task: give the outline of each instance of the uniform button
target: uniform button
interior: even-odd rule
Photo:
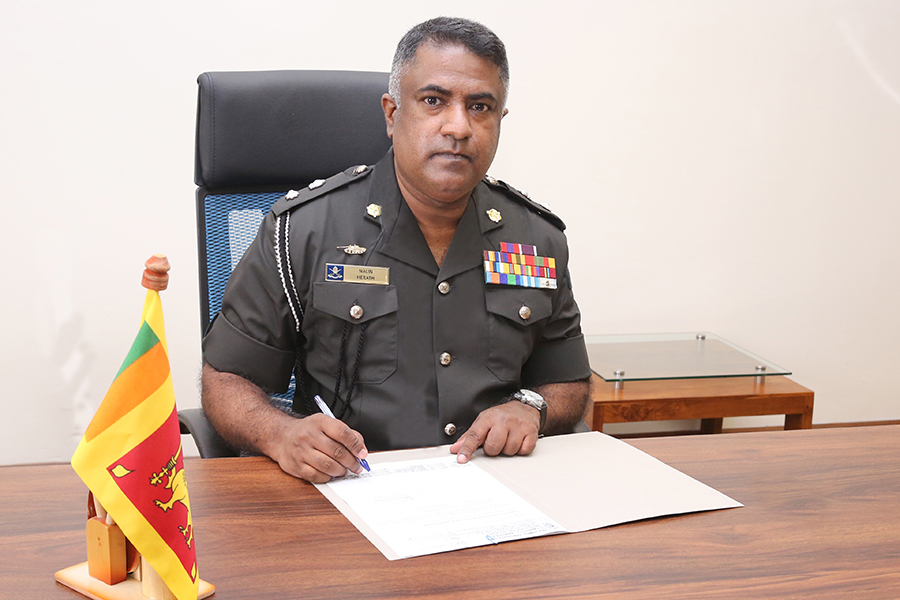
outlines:
[[[527,306],[522,306],[519,310],[519,316],[524,320],[528,320],[531,316],[532,312],[530,308]]]
[[[446,294],[450,291],[451,287],[449,283],[445,281],[443,281],[438,285],[438,289],[441,294]]]
[[[452,359],[451,355],[449,353],[445,352],[440,355],[440,362],[443,366],[447,366],[451,363]]]
[[[358,305],[353,305],[350,309],[350,316],[354,319],[358,320],[363,316],[364,312],[363,308]]]
[[[457,429],[454,423],[449,423],[445,426],[444,431],[446,435],[450,436],[454,435]]]

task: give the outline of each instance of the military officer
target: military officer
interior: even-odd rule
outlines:
[[[381,101],[393,149],[375,166],[359,165],[277,201],[227,286],[222,309],[204,340],[203,407],[216,429],[233,445],[274,458],[286,472],[315,483],[362,469],[357,461],[373,450],[449,444],[463,463],[481,446],[487,455],[532,453],[540,434],[570,431],[583,413],[587,399],[589,371],[580,322],[567,272],[568,252],[561,220],[507,185],[486,176],[498,144],[508,87],[508,66],[502,42],[483,25],[462,19],[439,18],[417,25],[400,41],[392,68],[390,88]],[[298,391],[292,416],[272,407],[265,392],[285,390],[292,372],[297,373]],[[321,396],[338,419],[319,414],[310,398]]]

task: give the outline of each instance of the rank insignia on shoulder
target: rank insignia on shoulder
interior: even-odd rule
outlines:
[[[360,255],[366,253],[367,249],[356,244],[352,244],[344,246],[337,246],[336,249],[343,250],[346,254],[351,255]]]
[[[536,247],[531,245],[501,242],[501,251],[484,251],[485,284],[494,284],[546,289],[557,289],[556,270],[555,258],[538,256]]]
[[[346,265],[327,263],[326,265],[325,280],[332,282],[357,283],[383,285],[389,285],[389,267],[379,267],[363,265]]]

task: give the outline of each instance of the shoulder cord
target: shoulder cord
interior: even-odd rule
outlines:
[[[290,219],[278,214],[275,230],[275,255],[282,286],[295,322],[296,331],[300,334],[304,313],[294,281],[290,258],[289,227]],[[343,326],[340,350],[338,371],[335,375],[336,383],[334,393],[334,402],[343,404],[336,416],[341,420],[346,413],[357,382],[362,351],[368,322],[362,324],[358,344],[353,371],[349,384],[346,399],[340,398],[340,389],[345,363],[346,344],[350,325],[345,321]],[[318,410],[313,405],[307,389],[307,371],[298,353],[294,369],[296,387],[295,402],[299,396],[302,401],[306,414],[312,414]]]
[[[304,313],[294,281],[290,258],[289,229],[290,218],[282,218],[286,215],[280,215],[276,218],[275,237],[275,256],[283,290],[288,301],[289,306],[295,321],[295,330],[300,333]],[[287,273],[287,279],[285,275],[285,269]]]
[[[285,215],[278,215],[276,219],[274,247],[277,266],[283,289],[295,322],[295,331],[300,334],[304,311],[297,292],[290,260],[289,227],[290,220],[289,213]],[[306,383],[307,373],[299,352],[297,352],[294,369],[294,373],[296,389],[294,397],[295,403],[300,397],[306,414],[311,414],[316,411],[309,396]],[[287,277],[284,276],[287,270]]]

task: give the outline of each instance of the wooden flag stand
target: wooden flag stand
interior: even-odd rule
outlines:
[[[89,517],[86,528],[86,536],[88,561],[59,571],[55,575],[56,581],[94,600],[176,600],[175,596],[143,556],[139,556],[117,525],[92,495],[89,499]],[[201,579],[199,583],[198,600],[211,596],[215,591],[215,586]]]
[[[109,585],[100,580],[90,576],[87,561],[57,572],[55,576],[58,582],[94,600],[161,600],[170,598],[175,599],[166,586],[165,590],[166,596],[148,596],[143,588],[143,583],[130,573],[125,580],[115,585]],[[198,599],[204,599],[214,594],[216,587],[201,579],[199,583]],[[159,580],[161,585],[166,585]]]
[[[59,571],[55,575],[56,581],[94,600],[177,600],[164,581],[126,538],[121,529],[92,494],[88,496],[88,519],[86,527],[87,561]],[[167,288],[169,264],[165,256],[155,255],[146,261],[142,281],[144,287],[158,291]],[[204,599],[214,594],[216,587],[200,578],[197,599]]]

